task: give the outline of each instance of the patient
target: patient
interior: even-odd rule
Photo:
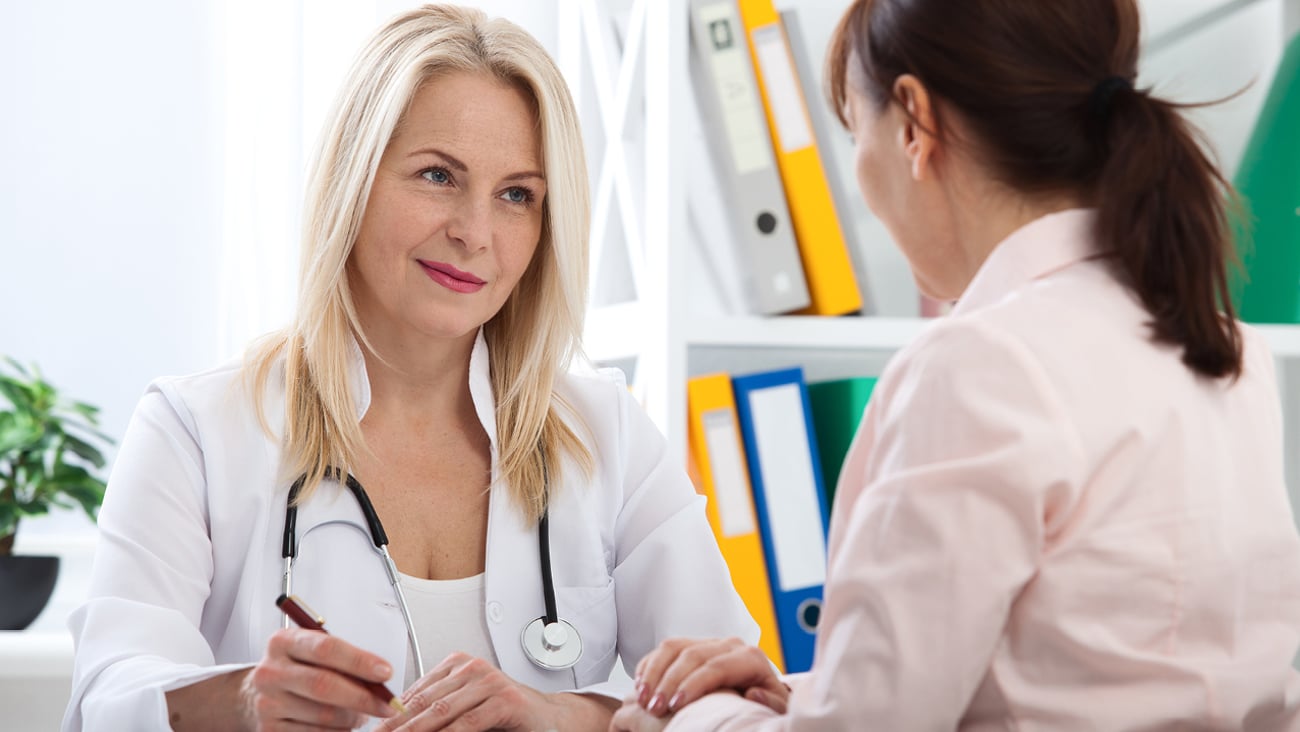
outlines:
[[[856,0],[838,26],[828,59],[832,102],[855,141],[858,183],[866,201],[907,257],[922,293],[957,304],[891,361],[876,388],[841,475],[832,522],[824,609],[812,671],[786,686],[756,649],[739,640],[670,640],[638,665],[638,693],[615,715],[614,730],[980,730],[1297,729],[1300,679],[1291,664],[1300,643],[1300,544],[1283,480],[1282,428],[1274,363],[1261,334],[1234,320],[1225,274],[1233,253],[1224,215],[1226,184],[1176,106],[1135,85],[1141,36],[1135,0],[956,2],[949,0]]]

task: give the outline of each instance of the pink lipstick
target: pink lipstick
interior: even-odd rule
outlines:
[[[462,271],[446,263],[423,260],[417,260],[429,277],[434,281],[452,291],[463,294],[470,294],[478,291],[485,285],[485,281],[467,272]]]

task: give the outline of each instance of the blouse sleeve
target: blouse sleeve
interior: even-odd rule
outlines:
[[[783,730],[840,729],[924,730],[955,729],[985,675],[1002,637],[1013,601],[1034,574],[1053,519],[1068,511],[1081,480],[1083,457],[1073,425],[1036,360],[1021,344],[978,323],[938,323],[893,362],[877,387],[842,472],[833,519],[825,603],[813,670],[794,690],[788,715],[777,716],[734,695],[713,695],[677,714],[669,729]]]

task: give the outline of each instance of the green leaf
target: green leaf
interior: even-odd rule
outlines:
[[[92,481],[83,484],[79,484],[65,488],[65,493],[79,504],[86,514],[93,520],[97,519],[98,508],[102,503],[106,486],[102,482]]]
[[[67,432],[66,428],[73,428],[77,431],[88,436],[91,436],[107,445],[113,445],[116,441],[109,435],[93,427],[83,423],[77,422],[65,422],[63,426],[65,427],[65,433]]]
[[[101,410],[97,407],[83,402],[77,402],[75,401],[71,403],[71,408],[85,418],[91,425],[98,425],[98,416]]]
[[[0,528],[14,525],[20,516],[46,514],[51,506],[80,507],[93,519],[103,499],[105,483],[92,472],[105,467],[104,446],[115,444],[111,437],[97,429],[99,409],[93,405],[63,397],[55,387],[44,379],[38,366],[25,367],[14,359],[6,357],[7,369],[0,363],[0,408],[6,399],[13,409],[0,412]]]
[[[26,383],[4,375],[0,375],[0,391],[14,408],[22,412],[33,412],[35,407],[35,395]]]
[[[103,468],[106,462],[100,451],[93,446],[81,439],[71,434],[65,433],[63,436],[65,443],[72,452],[84,460],[90,463],[96,468]]]
[[[9,356],[5,356],[4,359],[8,364],[22,375],[25,376],[30,376],[30,372],[20,362]]]
[[[43,496],[39,496],[30,500],[18,503],[16,507],[20,515],[29,517],[43,515],[48,513],[52,502],[57,505],[64,505],[52,499],[58,496],[47,497]]]
[[[49,482],[63,484],[73,484],[96,480],[85,468],[71,464],[63,463],[56,466],[50,475]]]
[[[42,437],[43,433],[41,426],[24,413],[18,412],[0,412],[0,457],[12,452],[29,449]]]

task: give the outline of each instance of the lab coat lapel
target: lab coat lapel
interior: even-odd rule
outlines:
[[[545,614],[537,527],[525,524],[500,477],[494,394],[490,380],[489,353],[481,328],[471,356],[470,371],[470,390],[479,419],[490,439],[492,468],[485,566],[485,590],[487,622],[494,650],[501,668],[516,681],[545,692],[575,688],[575,676],[572,670],[546,671],[529,661],[523,652],[521,642],[522,632],[528,623]]]

